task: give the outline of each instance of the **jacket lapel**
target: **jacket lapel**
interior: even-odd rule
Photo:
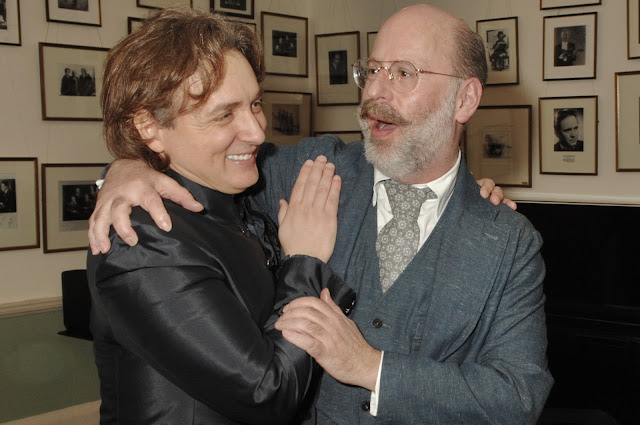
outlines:
[[[463,158],[459,171],[455,190],[445,212],[434,230],[444,232],[440,246],[434,247],[425,245],[423,249],[439,249],[430,305],[426,323],[429,334],[442,336],[439,338],[426,338],[425,344],[435,343],[431,350],[440,359],[444,359],[457,350],[469,337],[477,325],[504,255],[509,232],[487,223],[493,223],[498,209],[479,196],[479,187],[467,169]]]

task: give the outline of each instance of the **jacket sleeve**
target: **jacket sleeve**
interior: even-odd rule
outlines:
[[[183,252],[186,242],[178,241],[168,249],[160,244],[167,234],[150,224],[135,227],[141,243],[131,249],[113,234],[111,253],[100,258],[95,266],[89,265],[95,274],[94,300],[105,313],[115,339],[126,349],[143,359],[165,377],[194,398],[231,419],[245,423],[286,423],[293,417],[309,386],[315,364],[306,353],[286,341],[273,326],[283,302],[304,295],[318,295],[323,286],[342,285],[332,274],[331,269],[319,260],[308,257],[289,259],[278,274],[276,305],[264,328],[258,326],[247,309],[230,288],[224,265],[210,258],[208,262],[193,260],[193,251]]]
[[[423,418],[439,418],[441,423],[510,424],[535,424],[553,383],[546,362],[546,334],[543,291],[544,265],[539,250],[542,242],[538,233],[529,226],[514,230],[517,236],[510,239],[512,258],[503,258],[496,280],[505,284],[494,284],[490,298],[482,314],[490,318],[486,335],[476,352],[461,363],[428,357],[419,351],[408,354],[385,351],[382,369],[377,419],[379,423],[422,423]]]

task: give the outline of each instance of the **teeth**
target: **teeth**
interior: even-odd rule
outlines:
[[[232,160],[246,160],[250,159],[253,155],[251,154],[246,154],[242,155],[229,155],[225,158]]]
[[[386,123],[379,123],[377,127],[379,130],[383,130],[387,125]]]

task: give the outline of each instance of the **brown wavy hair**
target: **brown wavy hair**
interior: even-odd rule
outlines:
[[[264,57],[261,44],[256,34],[244,24],[227,20],[217,15],[205,11],[183,7],[165,8],[152,18],[147,19],[142,27],[123,39],[109,51],[105,64],[101,101],[104,121],[103,126],[104,136],[108,149],[115,158],[142,159],[155,169],[164,170],[168,165],[168,158],[162,157],[147,147],[148,140],[142,138],[134,123],[134,117],[137,112],[145,110],[164,127],[172,128],[176,118],[182,114],[200,107],[221,84],[225,70],[224,54],[231,50],[237,50],[249,61],[259,83],[264,79]],[[185,83],[196,72],[200,78],[202,88],[195,93],[188,90]],[[183,99],[180,104],[174,99]]]

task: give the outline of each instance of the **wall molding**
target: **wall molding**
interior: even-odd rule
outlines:
[[[27,314],[46,312],[61,309],[62,307],[62,296],[57,297],[41,298],[9,303],[0,304],[0,318],[10,317]]]

